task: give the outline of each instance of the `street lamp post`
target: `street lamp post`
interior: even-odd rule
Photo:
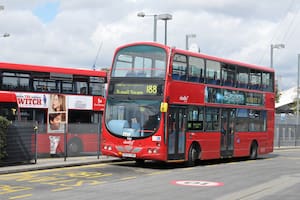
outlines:
[[[195,38],[196,36],[196,34],[186,34],[186,50],[190,49],[189,48],[189,38]]]
[[[150,15],[146,15],[144,12],[140,12],[136,15],[139,17],[153,16],[152,17],[154,18],[154,22],[153,35],[153,41],[156,42],[157,40],[157,14]]]
[[[165,22],[165,43],[166,45],[167,37],[167,33],[166,35],[167,29],[167,20],[171,20],[172,19],[172,15],[168,14],[150,14],[150,15],[143,13],[145,12],[140,12],[136,15],[139,17],[145,17],[149,16],[154,18],[153,33],[153,41],[156,42],[157,40],[157,20],[164,20]]]
[[[0,37],[9,37],[11,35],[9,33],[5,33]],[[0,5],[0,11],[3,10],[4,10],[4,6],[2,5]]]
[[[271,44],[271,46],[270,51],[271,49],[270,54],[270,67],[273,68],[273,49],[276,49],[274,48],[279,49],[285,48],[285,45],[283,44]]]
[[[297,126],[297,134],[299,130],[299,85],[300,81],[299,79],[300,63],[300,54],[298,54],[298,63],[297,78],[297,96],[296,101],[297,99],[296,110],[297,108],[296,112]]]
[[[160,14],[159,16],[158,14],[158,19],[166,21],[165,22],[165,45],[167,45],[167,21],[172,19],[172,15],[170,14]]]

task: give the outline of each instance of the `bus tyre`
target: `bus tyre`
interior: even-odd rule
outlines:
[[[198,159],[200,151],[199,148],[196,147],[196,145],[191,145],[191,146],[188,153],[188,160],[186,162],[186,166],[191,167],[196,165],[196,160]]]
[[[255,160],[257,158],[258,152],[258,146],[256,142],[252,142],[250,150],[250,154],[249,158],[252,160]]]
[[[73,139],[68,142],[68,147],[67,152],[69,156],[78,156],[82,150],[82,142],[78,139]]]

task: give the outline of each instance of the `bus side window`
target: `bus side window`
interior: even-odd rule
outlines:
[[[262,75],[262,90],[264,91],[268,91],[273,92],[273,80],[272,76],[273,77],[271,73],[265,72],[263,72]]]
[[[215,61],[209,60],[207,60],[206,63],[206,79],[208,84],[220,85],[220,73],[221,67],[220,63]]]
[[[204,65],[205,67],[204,61],[203,59],[194,57],[189,57],[189,62],[188,77],[188,81],[195,82],[204,82],[204,73],[203,75],[204,69]]]
[[[237,76],[236,74],[237,82],[237,87],[240,88],[248,88],[249,74],[247,69],[242,67],[237,67]]]
[[[187,59],[185,55],[176,54],[174,57],[173,63],[172,78],[174,80],[186,80],[186,75],[187,63]]]
[[[235,67],[234,65],[230,65],[228,64],[222,63],[222,85],[226,86],[230,86],[233,87],[235,83]]]
[[[251,70],[250,73],[250,89],[259,90],[261,89],[261,72],[255,70]]]
[[[81,87],[80,90],[80,94],[87,94],[87,87]]]

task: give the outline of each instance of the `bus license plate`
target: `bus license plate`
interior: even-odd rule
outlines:
[[[122,156],[124,157],[135,158],[136,156],[136,154],[130,153],[123,153]]]

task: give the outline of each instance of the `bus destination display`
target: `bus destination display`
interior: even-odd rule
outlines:
[[[161,85],[155,84],[144,84],[136,83],[138,84],[126,83],[116,83],[113,88],[113,94],[124,95],[153,95],[153,96],[162,94],[161,93]]]

